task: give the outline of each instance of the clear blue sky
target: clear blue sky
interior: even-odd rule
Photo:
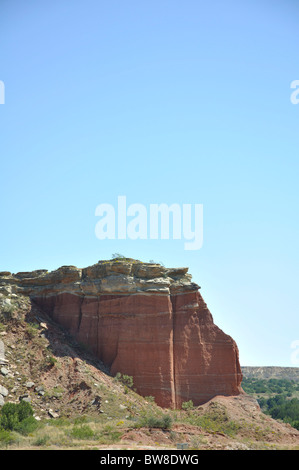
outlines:
[[[242,365],[264,365],[293,366],[291,343],[299,338],[298,307],[298,208],[299,106],[290,103],[291,81],[299,79],[299,3],[294,0],[225,1],[177,0],[128,1],[74,0],[0,0],[0,79],[5,83],[5,104],[0,106],[1,204],[0,269],[14,272],[45,268],[51,270],[67,264],[85,267],[116,252],[145,261],[153,259],[169,267],[188,266],[195,282],[201,285],[203,295],[213,315],[215,323],[237,341]],[[99,240],[95,235],[95,208],[102,203],[116,204],[118,195],[126,195],[128,203],[204,204],[204,245],[199,251],[185,251],[182,240]]]

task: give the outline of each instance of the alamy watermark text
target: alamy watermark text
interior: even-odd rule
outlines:
[[[95,232],[97,238],[101,240],[118,238],[122,240],[127,239],[135,240],[139,239],[144,240],[148,238],[152,240],[159,239],[167,240],[171,239],[178,240],[185,239],[184,250],[198,250],[202,247],[203,241],[203,204],[171,204],[169,207],[166,203],[156,204],[149,204],[149,208],[142,204],[136,203],[127,206],[126,196],[118,196],[117,209],[111,204],[104,203],[96,206],[95,215],[101,219],[96,223]]]
[[[290,99],[292,104],[299,104],[299,80],[295,80],[291,82],[291,89],[295,89],[294,90],[291,94]]]

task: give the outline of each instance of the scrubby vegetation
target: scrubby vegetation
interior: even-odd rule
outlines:
[[[4,427],[0,427],[0,448],[24,448],[28,449],[33,448],[81,448],[86,446],[109,445],[119,442],[121,438],[123,422],[113,419],[110,423],[106,423],[100,418],[84,416],[73,418],[60,418],[49,420],[36,421],[32,415],[20,420],[15,415],[15,408],[7,405],[15,405],[11,403],[6,403],[6,409],[2,413],[5,417]]]
[[[60,327],[40,316],[40,312],[27,309],[28,305],[24,301],[23,316],[12,319],[2,318],[0,325],[1,337],[5,346],[5,357],[7,361],[1,379],[5,394],[0,407],[0,448],[15,449],[98,449],[110,446],[134,448],[146,445],[157,447],[174,448],[181,443],[188,443],[188,449],[235,448],[263,449],[272,446],[296,446],[295,438],[290,438],[279,428],[272,428],[263,414],[244,409],[237,399],[227,403],[212,402],[202,406],[195,406],[192,400],[183,402],[182,409],[172,410],[161,409],[156,403],[153,396],[142,397],[136,393],[132,376],[119,373],[114,377],[107,373],[106,368]],[[288,421],[296,427],[297,413],[296,402],[299,397],[299,384],[287,381],[257,381],[244,379],[243,386],[260,400],[263,411],[268,407],[276,419]],[[19,315],[18,309],[14,315]]]
[[[284,394],[279,394],[274,397],[266,399],[261,397],[258,401],[263,411],[271,416],[272,418],[281,420],[292,425],[294,427],[299,430],[299,399],[295,398],[289,399]]]
[[[121,383],[126,387],[133,388],[133,377],[125,374],[121,374],[119,371],[115,376],[115,380]]]
[[[158,416],[151,413],[147,413],[142,416],[133,426],[137,428],[142,427],[147,427],[151,429],[153,428],[167,430],[171,428],[172,422],[172,418],[169,414],[165,414]]]
[[[284,393],[286,396],[290,397],[297,392],[299,392],[299,384],[292,380],[282,379],[267,379],[247,378],[243,378],[242,385],[243,389],[249,394],[265,394],[269,395],[274,394],[280,394]]]
[[[14,439],[11,431],[15,431],[20,434],[25,436],[37,429],[38,423],[33,416],[33,410],[31,406],[28,402],[22,401],[19,403],[7,403],[2,406],[0,410],[0,442],[7,444],[11,443]]]
[[[269,415],[273,418],[290,424],[294,427],[299,430],[299,384],[294,381],[285,379],[268,379],[244,378],[242,384],[244,391],[249,394],[256,396],[256,397],[263,412]]]
[[[236,422],[230,419],[225,408],[221,406],[216,403],[213,403],[205,414],[193,412],[188,412],[185,418],[185,421],[190,424],[200,427],[203,430],[210,433],[222,433],[226,435],[231,437],[235,436],[239,429],[240,429],[240,425]]]

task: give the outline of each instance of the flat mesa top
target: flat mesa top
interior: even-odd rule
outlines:
[[[91,266],[84,268],[78,268],[72,265],[63,266],[53,271],[42,269],[29,272],[20,272],[13,274],[7,271],[0,272],[0,286],[11,285],[22,294],[34,296],[64,291],[80,295],[98,295],[102,293],[121,293],[128,294],[144,292],[162,294],[167,294],[182,291],[198,290],[199,286],[192,281],[192,277],[188,272],[188,267],[166,268],[162,264],[151,262],[146,263],[136,259],[119,257],[109,260],[101,260]]]

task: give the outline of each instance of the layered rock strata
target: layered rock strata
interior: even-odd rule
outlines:
[[[237,395],[242,391],[240,386],[242,377],[237,346],[234,340],[215,325],[212,316],[199,291],[199,286],[193,282],[187,268],[168,269],[158,264],[144,263],[129,258],[109,261],[100,261],[95,265],[81,269],[71,266],[64,266],[54,271],[40,270],[13,274],[6,272],[0,273],[0,285],[2,289],[9,289],[16,294],[28,296],[54,320],[63,326],[80,342],[87,345],[97,357],[109,367],[112,375],[118,372],[132,376],[137,392],[144,396],[154,396],[157,404],[164,407],[179,408],[183,402],[191,400],[197,406],[217,395]]]

